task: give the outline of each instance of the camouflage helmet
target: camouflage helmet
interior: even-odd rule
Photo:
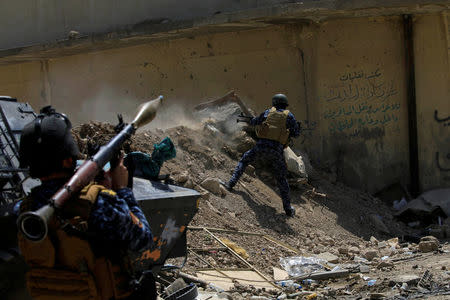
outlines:
[[[287,107],[288,105],[288,100],[286,96],[287,95],[281,94],[277,94],[272,97],[272,105],[276,107],[279,106],[283,106]]]

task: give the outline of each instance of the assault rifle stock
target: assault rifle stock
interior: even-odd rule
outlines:
[[[253,119],[253,117],[244,115],[242,112],[238,117],[236,121],[237,123],[241,122],[250,123],[251,119]]]

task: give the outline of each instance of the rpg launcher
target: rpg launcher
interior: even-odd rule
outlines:
[[[241,122],[250,123],[251,119],[253,119],[253,117],[249,116],[245,116],[242,112],[238,117],[236,121],[237,123]]]
[[[133,135],[137,129],[147,124],[153,120],[160,105],[161,105],[163,97],[159,97],[145,103],[140,106],[134,119],[130,124],[123,126],[123,128],[109,143],[104,146],[92,157],[84,162],[66,184],[50,199],[48,204],[34,212],[25,212],[20,215],[17,222],[19,230],[23,233],[26,238],[32,241],[41,241],[47,236],[48,230],[48,223],[52,218],[54,214],[58,212],[70,198],[80,191],[95,178],[97,174],[101,171],[105,164],[113,158],[115,153],[119,151],[123,143]]]

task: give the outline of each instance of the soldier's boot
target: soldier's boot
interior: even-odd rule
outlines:
[[[290,207],[285,208],[285,212],[288,217],[292,217],[295,216],[295,210],[292,206],[288,206]]]
[[[220,179],[220,184],[223,186],[230,192],[233,190],[234,185],[232,185],[228,182],[224,182],[221,180]]]

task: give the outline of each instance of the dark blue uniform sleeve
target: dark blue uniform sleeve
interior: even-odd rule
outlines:
[[[138,251],[149,248],[153,242],[153,238],[150,227],[145,216],[136,201],[130,188],[125,188],[117,191],[116,195],[104,193],[102,192],[99,194],[90,216],[89,222],[89,226],[91,230],[100,234],[105,239],[125,245],[129,250]]]
[[[289,113],[286,121],[287,123],[286,125],[290,132],[290,137],[298,137],[300,134],[300,129],[298,124],[293,114],[291,113]]]
[[[255,117],[250,121],[250,125],[258,125],[260,124],[266,119],[269,112],[269,110],[266,110],[257,117]]]

